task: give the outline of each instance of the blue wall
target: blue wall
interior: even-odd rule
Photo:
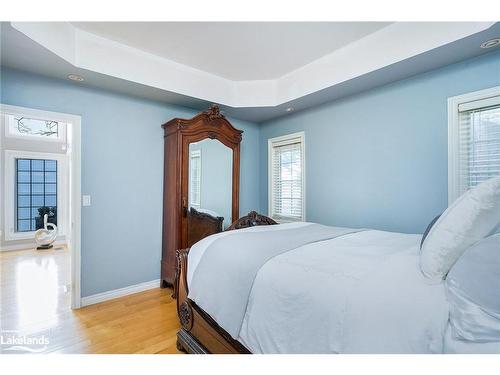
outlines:
[[[447,97],[500,85],[500,53],[495,52],[417,76],[273,121],[262,124],[260,136],[261,170],[261,212],[267,212],[267,140],[273,137],[304,130],[306,139],[306,185],[307,220],[339,226],[367,227],[393,231],[421,233],[432,218],[447,207]]]
[[[231,119],[236,127],[244,130],[241,164],[241,214],[260,206],[261,212],[267,212],[267,138],[304,130],[306,135],[307,220],[341,226],[361,226],[402,232],[422,232],[432,217],[447,207],[447,97],[500,85],[500,53],[495,52],[347,98],[260,125]],[[92,206],[82,208],[82,295],[86,296],[159,278],[159,266],[161,247],[161,221],[163,142],[160,124],[173,117],[191,117],[196,111],[84,87],[67,81],[52,79],[3,68],[1,80],[1,103],[82,115],[82,193],[92,195]],[[254,154],[260,148],[260,165]],[[254,188],[260,179],[260,192]]]
[[[82,194],[91,194],[92,206],[82,208],[82,297],[160,278],[163,160],[163,132],[159,125],[174,117],[191,118],[196,111],[84,87],[62,80],[56,80],[3,68],[1,79],[1,103],[80,115],[82,116]],[[253,186],[259,177],[258,162],[255,158],[255,151],[259,146],[259,129],[257,124],[230,119],[234,126],[244,131],[241,149],[241,176],[240,209],[242,214],[258,207],[259,193]]]

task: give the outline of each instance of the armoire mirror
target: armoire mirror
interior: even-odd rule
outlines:
[[[232,223],[232,171],[233,151],[218,140],[216,139],[205,139],[198,142],[194,142],[189,145],[189,175],[188,182],[189,188],[188,203],[189,209],[193,208],[199,212],[213,217],[222,219],[222,229],[224,230]],[[197,225],[197,223],[188,223],[188,225]]]

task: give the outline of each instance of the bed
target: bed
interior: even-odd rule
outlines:
[[[175,294],[182,328],[178,334],[178,348],[195,353],[500,353],[500,177],[495,177],[469,189],[440,215],[430,222],[423,235],[397,233],[359,228],[342,228],[304,222],[275,225],[271,219],[253,213],[233,224],[227,231],[204,238],[189,249],[179,251]]]
[[[273,226],[260,226],[225,232],[210,236],[195,244],[191,249],[178,251],[177,303],[182,328],[178,335],[178,348],[193,353],[442,353],[448,321],[448,306],[443,285],[429,284],[420,271],[418,260],[421,235],[394,233],[374,230],[330,227],[311,223],[292,223]]]

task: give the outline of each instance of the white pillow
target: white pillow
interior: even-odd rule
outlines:
[[[500,235],[497,234],[482,240],[466,251],[462,257],[458,260],[449,273],[446,280],[446,291],[450,307],[450,322],[452,333],[455,338],[476,342],[500,342]]]
[[[500,177],[495,177],[469,190],[454,202],[441,216],[430,230],[422,246],[420,260],[420,266],[424,275],[435,282],[440,282],[446,275],[450,269],[466,249],[492,232],[500,224]]]

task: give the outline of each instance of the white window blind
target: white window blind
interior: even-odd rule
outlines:
[[[201,205],[201,150],[195,150],[190,153],[190,200],[190,206],[194,207],[199,209]]]
[[[271,217],[277,220],[286,221],[297,221],[304,220],[304,174],[303,135],[295,135],[270,140],[270,207]]]
[[[459,114],[458,118],[459,142],[458,148],[459,154],[458,166],[459,170],[459,177],[458,181],[460,194],[472,187],[480,183],[493,177],[500,176],[500,96],[459,104],[458,108]]]

